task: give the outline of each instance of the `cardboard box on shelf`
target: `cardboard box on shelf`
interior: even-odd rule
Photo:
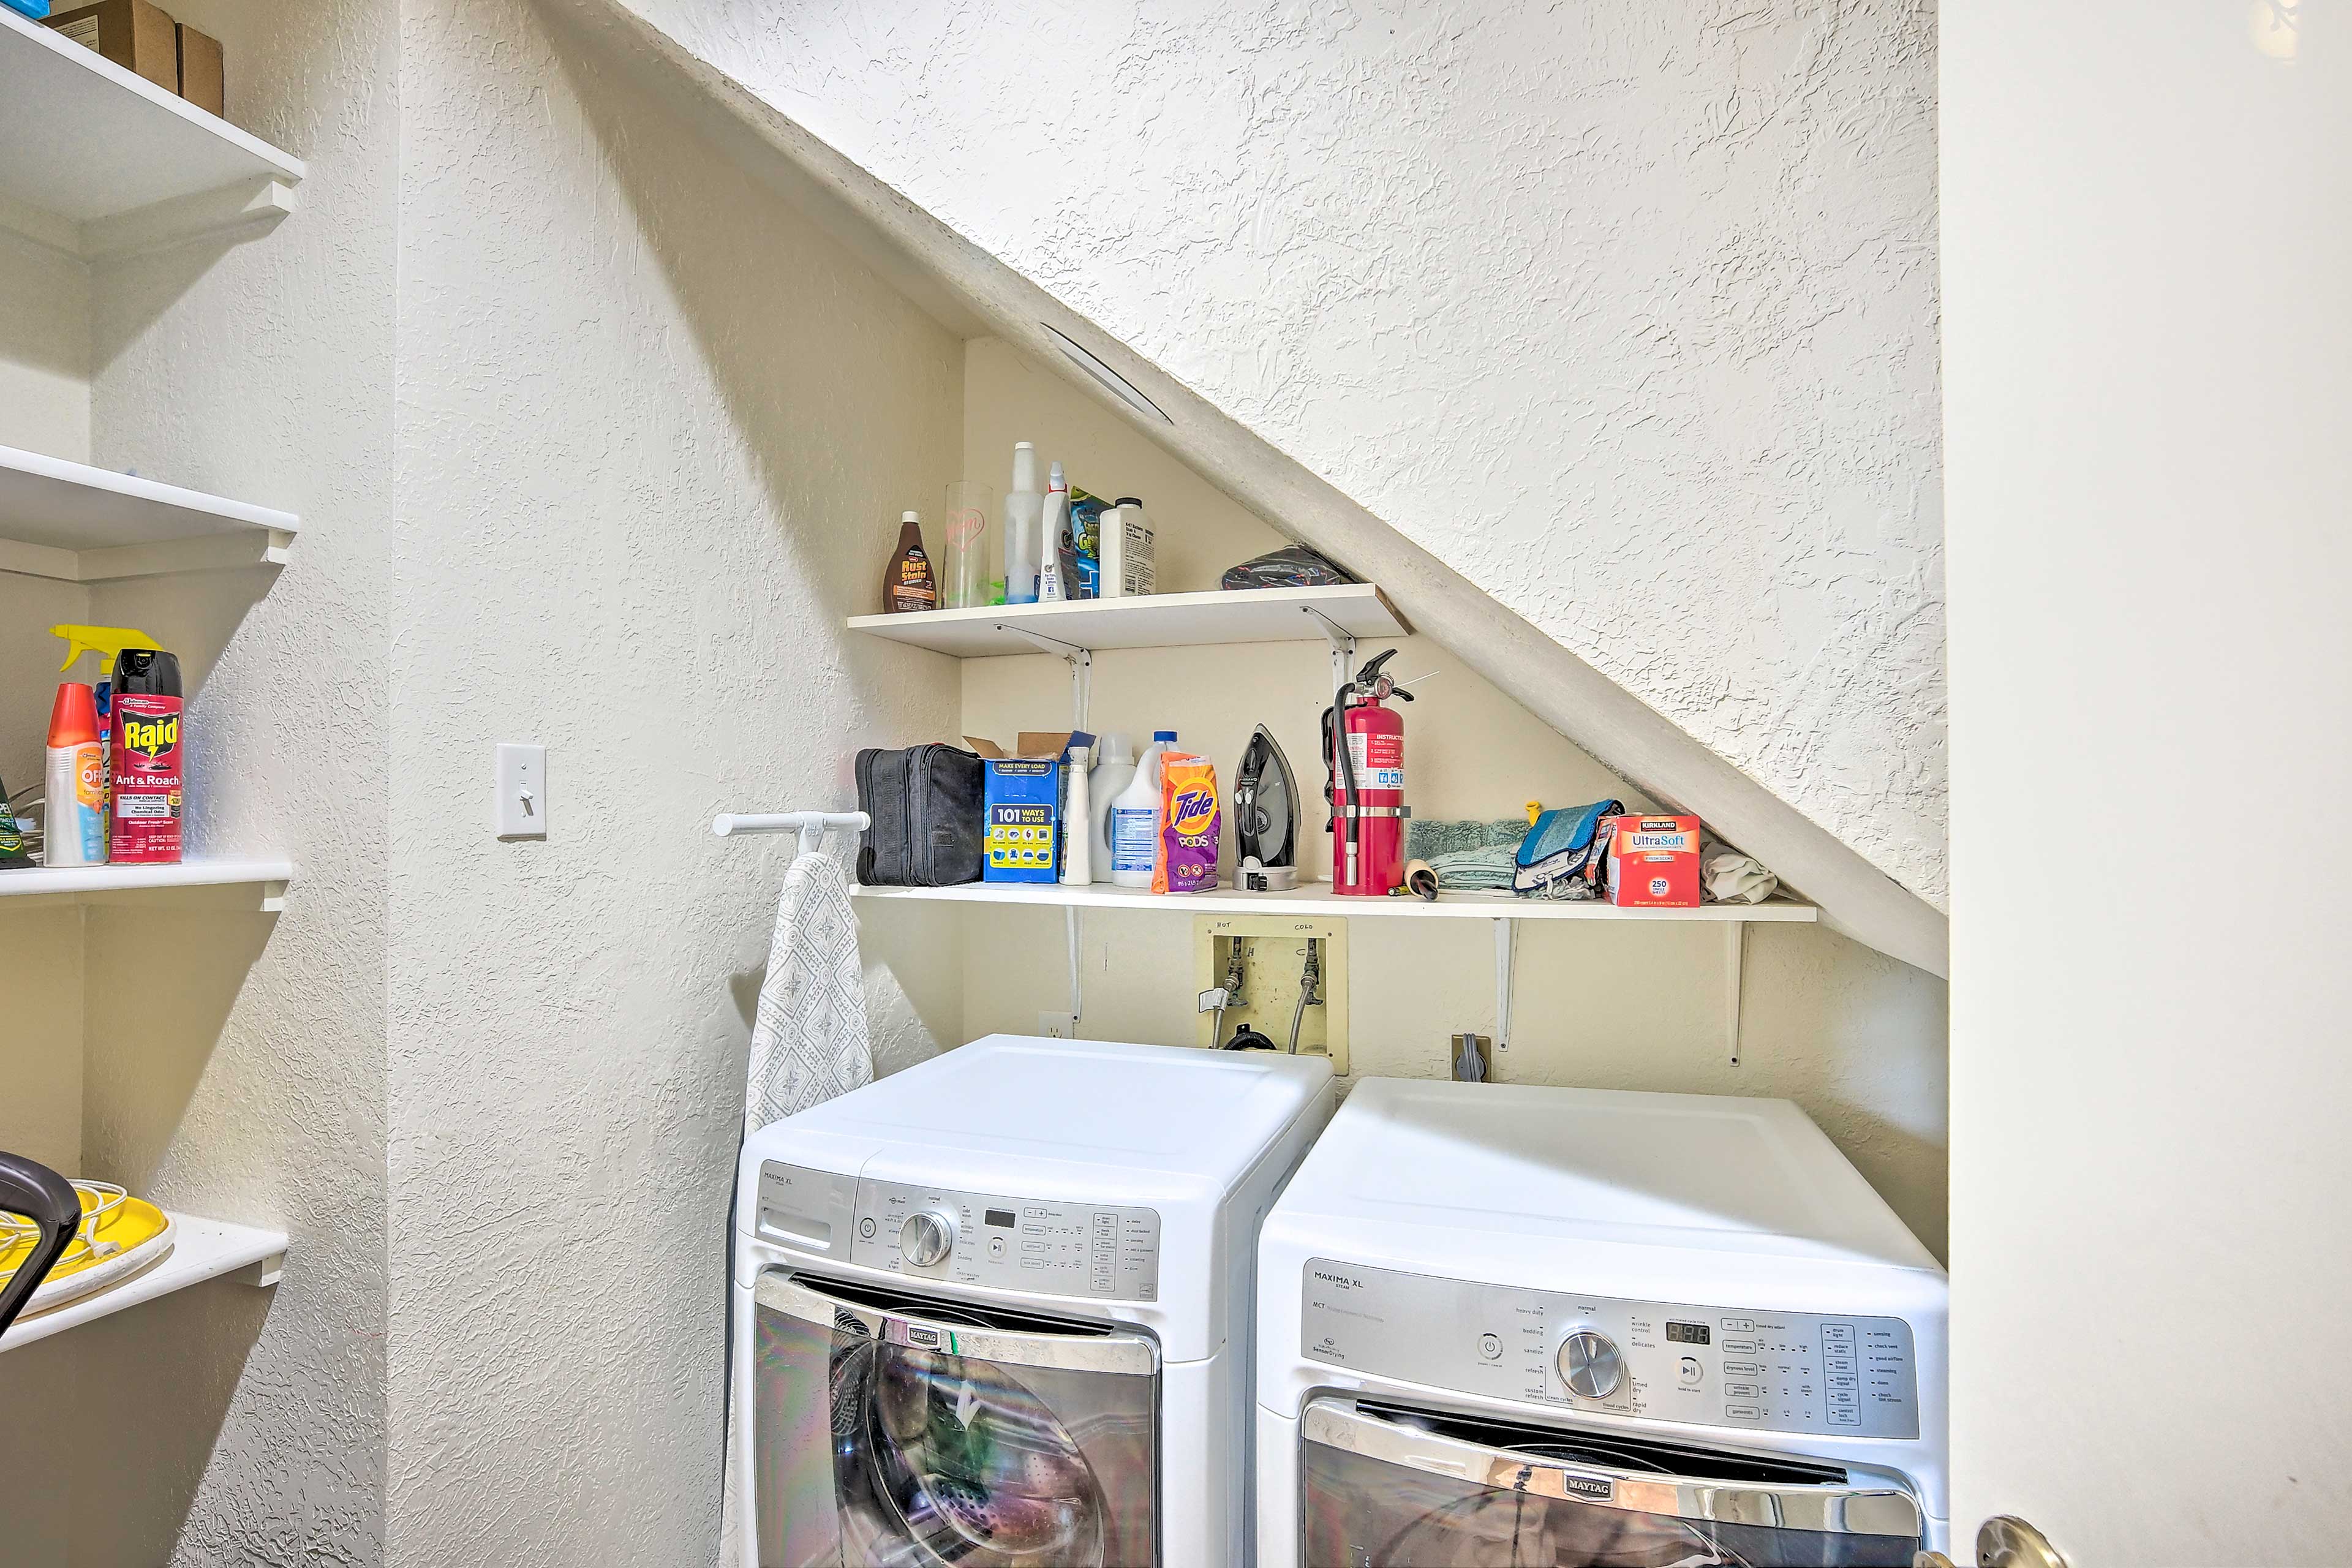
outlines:
[[[1700,864],[1701,819],[1696,816],[1624,815],[1607,819],[1612,827],[1607,864],[1611,902],[1622,907],[1697,907],[1702,902]]]
[[[982,881],[1053,883],[1058,875],[1060,762],[1048,759],[994,759],[983,760],[984,846]]]
[[[177,42],[173,19],[148,0],[100,0],[97,3],[54,13],[46,25],[121,67],[170,91],[178,93],[180,76]]]
[[[966,744],[983,759],[983,881],[1051,883],[1057,879],[1062,845],[1060,831],[1063,813],[1064,759],[1073,744],[1090,745],[1094,737],[1079,731],[1019,732],[1010,757],[1003,746],[986,738],[965,736]]]
[[[225,117],[225,69],[222,47],[217,40],[184,24],[174,23],[177,46],[178,83],[176,90],[183,99],[214,115]]]

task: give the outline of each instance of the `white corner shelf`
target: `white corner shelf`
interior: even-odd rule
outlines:
[[[1102,650],[1291,640],[1321,641],[1327,637],[1325,620],[1360,639],[1408,636],[1411,626],[1373,584],[1160,595],[1112,599],[865,616],[849,618],[848,628],[963,658],[1037,653],[1042,648],[1034,637],[1074,649]]]
[[[276,222],[294,207],[293,189],[306,175],[302,162],[11,9],[0,6],[0,225],[51,248],[89,261],[130,255],[200,235]]]
[[[230,566],[283,563],[300,521],[295,514],[11,447],[0,447],[0,570],[81,583]]]
[[[167,900],[189,901],[188,896],[207,889],[226,889],[237,905],[272,913],[281,911],[285,892],[295,873],[290,861],[271,859],[199,859],[169,866],[108,866],[53,868],[42,867],[0,868],[0,898],[43,898],[89,904],[142,903]],[[216,906],[221,900],[217,895],[195,900]]]
[[[1184,914],[1261,914],[1332,917],[1733,924],[1816,921],[1819,910],[1810,903],[1777,898],[1757,905],[1706,904],[1695,908],[1622,908],[1601,901],[1568,902],[1465,892],[1445,893],[1433,902],[1402,897],[1374,898],[1339,895],[1320,882],[1286,893],[1248,894],[1223,888],[1213,892],[1170,895],[1099,884],[1076,889],[1055,884],[978,882],[945,887],[911,888],[853,886],[852,896],[871,901],[931,901],[980,905],[1027,905]]]
[[[172,1250],[159,1262],[124,1282],[34,1316],[21,1317],[0,1339],[1,1353],[205,1281],[241,1273],[246,1282],[262,1288],[276,1284],[289,1241],[284,1233],[173,1213],[174,1233]]]

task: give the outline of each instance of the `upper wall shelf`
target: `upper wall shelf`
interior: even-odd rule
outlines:
[[[849,628],[964,658],[1041,652],[1030,636],[1075,648],[1096,650],[1291,640],[1323,640],[1326,620],[1361,639],[1408,636],[1411,627],[1373,584],[1358,584],[1319,587],[1206,592],[850,617]]]
[[[293,208],[293,188],[306,174],[303,163],[42,26],[0,6],[0,224],[53,249],[90,261],[131,254],[198,235],[276,221]]]
[[[283,563],[299,520],[293,514],[0,446],[0,569],[68,581],[93,582],[203,568]]]

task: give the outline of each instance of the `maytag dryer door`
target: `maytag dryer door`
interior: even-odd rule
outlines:
[[[1158,1563],[1160,1352],[1143,1333],[875,1289],[775,1268],[761,1274],[755,1289],[755,1509],[761,1568],[877,1564],[883,1568],[1150,1568]]]

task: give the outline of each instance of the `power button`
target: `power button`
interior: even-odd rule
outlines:
[[[1492,1331],[1481,1335],[1479,1342],[1479,1351],[1483,1359],[1489,1362],[1498,1361],[1502,1355],[1503,1346],[1500,1337]]]

